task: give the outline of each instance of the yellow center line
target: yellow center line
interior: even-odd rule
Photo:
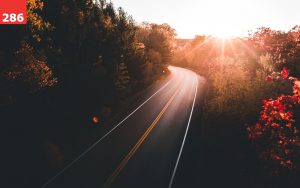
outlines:
[[[156,126],[158,121],[160,120],[163,115],[174,99],[179,90],[179,88],[178,88],[169,100],[153,122],[143,135],[141,137],[135,145],[127,155],[121,162],[114,172],[112,174],[103,185],[102,188],[108,188],[112,184],[115,179],[120,173],[127,164],[128,162],[132,157],[145,140],[154,127]]]

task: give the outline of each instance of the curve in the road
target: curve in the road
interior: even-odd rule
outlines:
[[[186,69],[175,67],[169,67],[171,75],[162,82],[155,84],[144,92],[144,101],[128,115],[117,124],[110,129],[98,140],[41,187],[53,187],[57,188],[74,187],[98,187],[102,185],[105,187],[115,187],[117,188],[126,186],[133,187],[170,187],[177,182],[176,170],[180,174],[181,167],[184,162],[181,158],[185,145],[191,121],[197,96],[199,77],[195,73]],[[147,186],[143,183],[148,180]]]
[[[103,136],[93,144],[87,149],[83,152],[76,158],[60,171],[54,176],[50,179],[43,185],[42,184],[41,188],[45,188],[50,184],[58,177],[62,174],[73,165],[78,161],[91,150],[98,144],[102,141],[108,136],[124,122],[130,117],[143,106],[151,99],[155,96],[170,84],[173,79],[171,79],[162,87],[153,94],[141,104],[134,110],[122,120],[109,131]]]

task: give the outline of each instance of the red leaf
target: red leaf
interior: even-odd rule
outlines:
[[[283,79],[287,79],[289,76],[289,69],[288,71],[287,67],[283,67],[282,72],[281,70],[281,75]]]
[[[266,82],[267,81],[271,81],[272,80],[271,75],[270,77],[269,75],[265,77]]]

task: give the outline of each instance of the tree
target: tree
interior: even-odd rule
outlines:
[[[291,30],[287,32],[279,31],[272,30],[269,28],[262,27],[257,31],[251,34],[249,40],[251,43],[254,50],[260,55],[264,55],[268,54],[271,55],[272,60],[279,71],[283,66],[289,67],[291,74],[295,74],[299,72],[300,68],[297,62],[300,60],[300,30],[298,25]]]
[[[4,55],[0,57],[5,63],[1,71],[1,79],[3,84],[2,88],[3,92],[10,96],[20,96],[23,94],[34,93],[44,88],[55,86],[58,80],[54,75],[51,68],[48,65],[46,53],[50,45],[51,45],[46,34],[54,28],[47,22],[44,21],[40,13],[43,8],[43,3],[39,0],[29,0],[27,3],[27,25],[18,27],[4,27],[3,32],[0,36],[5,37],[4,41],[13,41],[3,44],[10,44],[7,49],[5,46],[0,48],[0,52]],[[14,87],[6,87],[10,85]]]
[[[42,55],[35,55],[33,49],[30,45],[25,42],[23,42],[20,49],[16,53],[18,61],[16,64],[6,71],[3,74],[6,79],[10,81],[14,88],[18,88],[15,94],[33,93],[47,87],[51,87],[57,84],[57,78],[55,78],[52,71],[48,66],[46,62],[46,57]]]
[[[145,46],[145,50],[148,51],[153,50],[159,53],[160,53],[161,58],[161,62],[164,64],[170,63],[171,61],[172,54],[175,46],[175,38],[176,34],[174,29],[172,28],[167,24],[160,24],[162,25],[156,24],[152,24],[144,23],[139,29],[138,35],[140,35],[138,37]]]

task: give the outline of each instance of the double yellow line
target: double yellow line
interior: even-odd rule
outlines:
[[[157,123],[161,118],[174,99],[179,90],[179,87],[168,101],[162,110],[155,119],[150,126],[146,131],[141,137],[135,145],[127,155],[121,162],[116,169],[103,185],[102,188],[106,188],[110,187],[110,186],[123,169],[127,164],[128,162],[136,152],[148,136],[149,134],[152,130],[157,124]]]

